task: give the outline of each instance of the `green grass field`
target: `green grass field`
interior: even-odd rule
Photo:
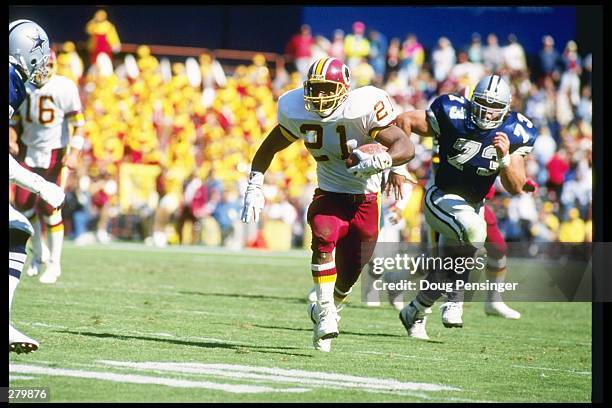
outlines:
[[[513,303],[524,317],[516,322],[484,315],[481,303],[465,303],[464,329],[446,329],[441,325],[437,306],[428,323],[429,343],[409,338],[391,305],[371,309],[360,303],[358,294],[342,313],[339,337],[333,341],[332,353],[316,352],[311,345],[312,325],[308,317],[305,296],[311,285],[308,253],[299,251],[282,254],[246,251],[240,253],[195,247],[173,247],[162,250],[135,244],[77,247],[67,242],[63,256],[63,274],[56,285],[44,285],[24,275],[15,297],[11,319],[17,328],[40,341],[40,350],[30,355],[10,354],[10,387],[47,387],[52,401],[161,402],[471,402],[476,401],[589,402],[591,393],[591,305],[587,303]],[[527,268],[523,263],[510,259],[509,269]]]

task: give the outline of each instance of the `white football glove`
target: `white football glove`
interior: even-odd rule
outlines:
[[[260,213],[263,208],[264,204],[263,185],[264,173],[252,171],[249,175],[249,183],[245,195],[241,218],[243,223],[258,222]]]
[[[59,208],[63,203],[65,199],[65,194],[62,188],[55,184],[50,182],[44,181],[40,186],[38,194],[44,201],[54,208]]]
[[[383,152],[372,155],[358,150],[353,150],[353,153],[357,155],[359,159],[359,163],[358,164],[347,169],[350,173],[359,178],[366,179],[377,173],[378,173],[392,166],[392,158],[387,152]]]

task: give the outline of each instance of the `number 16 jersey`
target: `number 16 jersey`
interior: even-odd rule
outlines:
[[[347,171],[345,161],[350,153],[349,145],[352,149],[365,144],[374,143],[377,135],[380,131],[394,123],[397,113],[387,93],[383,90],[370,86],[366,86],[349,92],[346,100],[330,115],[324,118],[313,112],[307,111],[304,106],[304,90],[300,87],[287,92],[280,97],[278,103],[278,121],[283,136],[292,142],[301,139],[317,163],[317,173],[318,185],[322,190],[333,192],[359,194],[380,192],[381,173],[376,174],[365,180],[356,177]]]

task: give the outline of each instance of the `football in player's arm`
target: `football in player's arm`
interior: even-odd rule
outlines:
[[[301,139],[317,163],[318,186],[308,210],[307,219],[313,233],[311,267],[317,301],[311,305],[310,313],[313,324],[313,344],[317,350],[329,351],[331,339],[338,335],[336,300],[339,305],[349,294],[363,267],[369,260],[378,236],[379,208],[378,203],[381,184],[381,172],[407,162],[414,157],[414,146],[404,131],[395,125],[396,112],[388,94],[383,90],[369,86],[350,91],[350,71],[340,60],[327,57],[316,61],[311,65],[304,86],[287,92],[280,97],[278,103],[278,122],[256,152],[253,160],[242,213],[242,221],[246,223],[259,220],[259,215],[264,205],[263,185],[264,175],[276,153]],[[377,142],[388,148],[371,154],[358,151],[358,147]],[[360,157],[356,164],[348,168],[345,162],[351,154],[351,148]],[[371,248],[361,243],[372,243]]]

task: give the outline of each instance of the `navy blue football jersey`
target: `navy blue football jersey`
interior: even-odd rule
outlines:
[[[511,112],[507,114],[503,122],[497,128],[484,130],[476,126],[470,118],[471,102],[464,97],[450,94],[444,94],[435,99],[427,111],[427,118],[437,137],[439,163],[435,172],[435,185],[445,192],[459,195],[469,202],[478,202],[483,200],[499,173],[499,167],[496,149],[492,144],[496,132],[504,132],[508,136],[510,143],[509,153],[525,155],[531,152],[537,135],[537,130],[530,120],[518,112]]]
[[[17,110],[24,100],[25,100],[26,96],[25,82],[12,64],[9,63],[9,119],[11,118],[13,113]]]

